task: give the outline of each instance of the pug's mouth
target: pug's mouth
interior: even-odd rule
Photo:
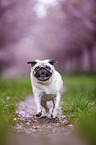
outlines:
[[[42,68],[39,68],[35,71],[34,76],[40,81],[45,81],[49,80],[49,79],[52,75],[52,73],[49,69],[45,67],[40,67]]]

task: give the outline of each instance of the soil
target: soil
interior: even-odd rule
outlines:
[[[61,105],[60,105],[58,118],[54,119],[51,118],[52,104],[52,102],[48,102],[48,105],[50,109],[50,116],[49,114],[48,118],[36,117],[36,109],[34,103],[33,96],[31,95],[29,95],[25,101],[20,102],[16,112],[18,115],[18,117],[13,119],[16,121],[15,131],[10,135],[11,137],[9,140],[9,144],[12,145],[50,145],[86,145],[84,141],[80,141],[82,140],[76,135],[76,131],[72,124],[68,124],[68,122],[65,115],[62,114],[62,110]],[[44,113],[44,109],[42,107],[42,113]],[[61,103],[62,105],[62,102]]]

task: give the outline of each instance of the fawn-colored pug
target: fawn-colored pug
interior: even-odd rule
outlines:
[[[51,116],[52,118],[56,118],[58,114],[60,99],[63,87],[63,82],[60,74],[55,70],[54,66],[53,66],[56,61],[57,60],[48,60],[50,59],[42,60],[38,60],[38,59],[35,61],[30,61],[26,63],[31,64],[32,68],[31,66],[31,74],[30,72],[31,81],[33,92],[34,100],[36,107],[36,112],[37,112],[36,116],[38,117],[42,115],[41,105],[44,109],[45,107],[46,112],[45,117],[47,117],[49,112],[49,109],[47,105],[47,101],[51,101],[52,99],[53,103],[53,108]]]

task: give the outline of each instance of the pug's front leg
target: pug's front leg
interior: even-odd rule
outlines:
[[[53,112],[51,116],[52,118],[56,118],[59,110],[59,106],[61,95],[62,94],[58,93],[57,94],[54,99],[54,107]]]
[[[39,117],[42,115],[40,102],[41,101],[40,96],[36,93],[34,93],[34,100],[36,108],[36,116]]]

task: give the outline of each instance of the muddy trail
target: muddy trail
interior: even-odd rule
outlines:
[[[54,119],[51,118],[52,105],[52,101],[48,102],[48,105],[50,109],[50,113],[48,117],[49,118],[36,117],[36,115],[35,117],[36,111],[32,94],[31,96],[30,94],[25,101],[20,102],[16,112],[18,115],[18,117],[13,119],[16,121],[15,132],[11,134],[11,139],[9,142],[10,145],[16,144],[17,145],[42,145],[40,144],[49,145],[85,145],[85,143],[80,140],[76,135],[76,134],[75,130],[72,124],[68,124],[68,121],[66,120],[66,116],[62,114],[62,107],[61,109],[62,101],[60,105],[58,118]],[[42,107],[42,114],[44,113],[44,109]]]

